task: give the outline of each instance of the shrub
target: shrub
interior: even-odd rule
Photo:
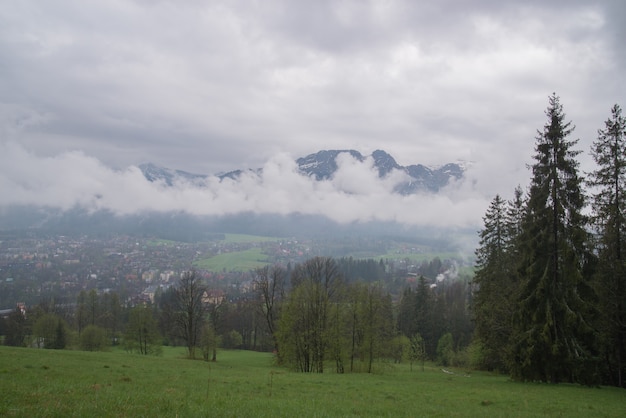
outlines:
[[[452,366],[462,368],[468,368],[470,364],[469,355],[467,348],[461,350],[459,350],[454,353],[451,363]]]
[[[473,369],[486,369],[486,363],[485,354],[482,343],[480,341],[474,340],[467,348],[469,366]]]
[[[243,343],[243,339],[240,333],[236,330],[232,330],[225,334],[222,338],[222,344],[224,348],[237,348],[241,347]]]
[[[80,349],[87,351],[102,351],[107,348],[107,335],[104,329],[94,325],[88,325],[82,332],[80,336]]]
[[[453,364],[454,356],[455,356],[454,347],[453,337],[451,333],[446,333],[439,339],[436,352],[437,354],[437,364],[444,366],[448,366]]]
[[[390,343],[390,354],[395,363],[400,363],[410,357],[411,343],[408,337],[402,335],[398,335],[393,338]]]
[[[46,313],[37,319],[33,327],[33,333],[38,347],[42,347],[49,349],[62,349],[66,347],[68,339],[68,335],[67,326],[64,320],[52,313]]]

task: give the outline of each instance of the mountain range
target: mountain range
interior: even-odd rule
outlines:
[[[365,213],[357,211],[353,217],[336,222],[331,215],[337,210],[342,214],[346,212],[345,207],[323,204],[326,188],[321,186],[307,203],[307,210],[300,210],[297,204],[287,211],[257,210],[254,205],[245,206],[246,199],[241,200],[245,207],[224,205],[214,193],[198,194],[205,204],[218,209],[202,214],[187,211],[174,204],[163,210],[159,202],[171,202],[178,197],[176,186],[179,181],[195,184],[197,188],[216,187],[215,181],[235,180],[244,174],[262,176],[263,169],[234,170],[227,173],[207,175],[160,167],[154,164],[144,164],[139,167],[142,174],[148,181],[170,186],[171,190],[152,190],[160,196],[150,210],[132,210],[121,216],[114,208],[104,205],[95,209],[88,198],[85,205],[79,198],[73,206],[42,204],[16,204],[0,206],[0,234],[26,234],[35,233],[65,235],[107,236],[111,234],[123,234],[160,237],[180,241],[204,241],[213,234],[226,232],[257,235],[299,237],[360,236],[397,236],[428,239],[439,247],[453,241],[444,236],[452,233],[448,229],[428,224],[399,221],[390,216],[379,218],[373,215],[379,206],[369,208]],[[393,200],[393,194],[404,195],[425,191],[434,195],[450,182],[462,179],[465,174],[464,164],[452,163],[437,167],[428,167],[420,164],[401,166],[390,154],[380,150],[366,156],[355,150],[324,150],[294,160],[298,174],[319,182],[334,181],[346,167],[340,155],[347,152],[353,159],[365,163],[360,169],[372,169],[381,178],[392,175],[394,179],[403,179],[387,197],[392,200],[381,203],[376,199],[366,201],[395,206],[391,213],[413,212],[411,204],[405,205],[403,199]],[[103,183],[98,190],[92,191],[96,204],[104,193],[114,203],[116,194]],[[363,197],[353,200],[348,196],[342,196],[342,204],[359,205]],[[156,195],[148,193],[142,199],[154,199]],[[260,198],[252,193],[251,200]],[[237,187],[238,182],[225,188]],[[458,236],[459,230],[454,230],[454,237]],[[469,235],[475,236],[473,228]]]
[[[401,194],[410,194],[422,191],[436,192],[449,183],[452,179],[459,180],[464,176],[465,167],[460,163],[450,163],[437,167],[430,167],[420,164],[415,164],[407,166],[402,166],[388,153],[382,150],[376,150],[368,157],[355,150],[322,150],[315,153],[297,159],[296,163],[301,174],[319,181],[331,179],[338,169],[337,157],[342,153],[348,153],[356,160],[362,162],[369,157],[373,158],[373,166],[378,172],[379,178],[384,178],[394,170],[404,173],[407,180],[401,183],[396,187],[395,191]],[[152,182],[162,181],[169,186],[173,185],[176,178],[181,178],[189,182],[200,184],[210,175],[190,173],[182,170],[175,170],[148,163],[139,165],[139,167],[146,179]],[[240,169],[224,173],[214,174],[222,180],[227,178],[236,179],[245,172]],[[254,170],[245,170],[258,175],[262,175],[262,168]]]

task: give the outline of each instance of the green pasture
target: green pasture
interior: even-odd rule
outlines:
[[[226,271],[248,271],[256,268],[265,266],[269,263],[267,255],[263,254],[261,248],[255,247],[243,251],[229,252],[206,258],[200,259],[194,262],[194,267],[205,270],[217,272]]]
[[[219,241],[226,243],[256,243],[276,241],[281,240],[281,238],[277,237],[260,236],[254,235],[242,234],[224,233],[224,239]],[[181,244],[180,242],[166,239],[158,238],[154,238],[147,241],[145,245],[152,246],[173,246]]]
[[[226,233],[225,236],[224,242],[229,243],[256,243],[272,241],[278,241],[283,238],[275,237],[261,236],[242,234],[238,234]]]
[[[473,372],[469,377],[462,371],[449,374],[434,366],[410,369],[408,364],[378,364],[374,374],[300,374],[275,366],[271,354],[241,351],[219,351],[216,364],[184,359],[184,349],[166,347],[162,357],[147,357],[118,351],[100,352],[61,351],[0,347],[0,417],[159,417],[381,417],[449,416],[468,417],[622,417],[626,406],[626,391],[616,388],[592,388],[570,385],[525,384],[511,382],[505,377]]]

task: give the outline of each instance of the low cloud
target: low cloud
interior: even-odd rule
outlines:
[[[478,190],[480,170],[470,168],[462,181],[453,182],[438,193],[423,193],[404,196],[393,192],[394,188],[406,179],[404,173],[395,171],[380,179],[371,157],[359,162],[347,154],[341,154],[337,160],[338,169],[331,179],[318,181],[300,174],[293,157],[288,154],[277,154],[265,163],[261,174],[251,171],[245,172],[236,180],[210,176],[200,183],[177,177],[171,187],[163,182],[149,182],[138,167],[130,166],[123,170],[115,170],[81,152],[69,152],[50,157],[40,157],[26,150],[18,144],[11,142],[0,145],[0,187],[3,191],[2,206],[27,205],[58,208],[64,210],[78,207],[89,211],[108,210],[120,216],[152,211],[163,212],[184,212],[195,215],[231,215],[241,213],[322,215],[340,223],[379,221],[390,221],[413,226],[479,227],[485,210],[492,196]]]

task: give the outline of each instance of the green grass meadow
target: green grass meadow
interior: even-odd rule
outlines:
[[[626,391],[616,388],[590,388],[573,385],[524,384],[511,382],[505,377],[479,373],[466,377],[462,371],[455,375],[443,373],[438,367],[414,368],[410,370],[409,365],[378,364],[375,374],[299,374],[273,365],[271,354],[242,351],[219,351],[217,363],[186,360],[182,348],[165,348],[162,357],[148,357],[117,351],[105,352],[57,351],[6,347],[0,348],[0,416],[5,417],[273,417],[354,417],[375,416],[398,417],[487,417],[623,417],[626,411]]]
[[[282,239],[280,237],[260,236],[255,235],[241,234],[225,233],[225,238],[224,242],[229,243],[256,243],[272,241],[278,241]]]
[[[210,257],[198,260],[194,262],[194,267],[215,272],[228,271],[248,271],[269,264],[268,256],[262,253],[262,248],[255,247],[247,250],[225,253]]]

